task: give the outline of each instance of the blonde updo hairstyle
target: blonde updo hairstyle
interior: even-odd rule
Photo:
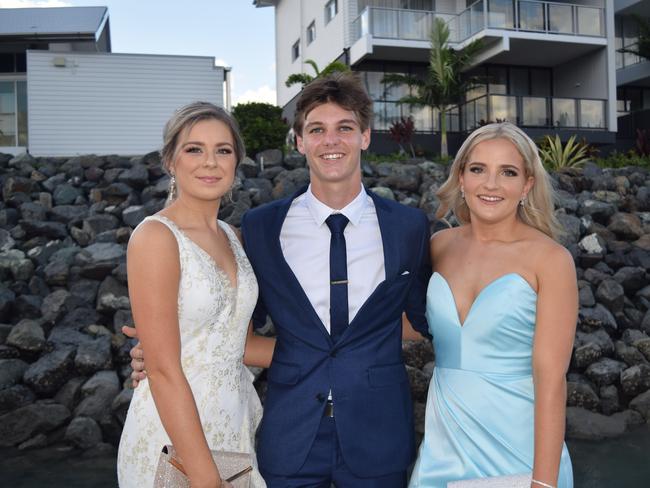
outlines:
[[[469,135],[460,148],[452,164],[448,178],[436,193],[441,202],[435,217],[444,218],[450,211],[454,214],[459,223],[464,224],[470,223],[471,219],[469,209],[461,194],[460,176],[463,172],[474,148],[481,142],[496,139],[505,139],[512,143],[517,149],[523,159],[526,179],[531,176],[535,179],[533,185],[528,193],[524,205],[517,206],[517,217],[525,223],[539,230],[555,240],[562,232],[561,227],[554,214],[554,192],[550,178],[541,161],[537,147],[530,137],[520,128],[509,122],[487,124],[477,129]]]
[[[216,120],[225,124],[231,133],[237,167],[245,157],[245,146],[236,120],[224,109],[208,102],[197,101],[184,106],[178,109],[167,122],[163,131],[163,146],[161,150],[161,159],[163,168],[169,175],[173,176],[172,170],[173,164],[177,157],[182,145],[182,140],[191,130],[196,123],[205,120]],[[170,187],[170,197],[173,198],[174,191]]]

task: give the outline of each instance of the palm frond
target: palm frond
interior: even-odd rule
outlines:
[[[349,66],[344,63],[337,61],[333,61],[324,68],[317,76],[326,76],[336,72],[345,72],[350,71]]]
[[[317,77],[320,75],[320,71],[318,66],[316,62],[315,61],[311,59],[307,59],[306,61],[305,59],[305,64],[307,64],[311,66],[315,73],[316,78]]]
[[[305,85],[311,82],[314,78],[313,76],[303,73],[295,73],[290,75],[285,82],[285,86],[290,87],[295,84],[300,84],[304,86]]]

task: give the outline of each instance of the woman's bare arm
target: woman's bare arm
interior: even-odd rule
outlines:
[[[129,291],[131,306],[140,341],[147,360],[147,375],[153,398],[163,425],[183,462],[193,487],[220,487],[219,474],[211,456],[191,389],[181,367],[181,348],[177,309],[180,272],[178,249],[175,238],[163,224],[150,221],[131,236],[127,253],[127,264]]]
[[[266,368],[270,366],[275,346],[276,341],[274,338],[270,338],[254,334],[252,322],[251,322],[248,329],[245,349],[243,361],[245,365]]]
[[[533,372],[535,392],[534,464],[533,471],[533,479],[556,486],[565,431],[566,390],[566,375],[570,360],[576,327],[578,304],[577,282],[574,261],[567,250],[554,243],[550,248],[543,253],[543,263],[537,269],[538,285],[537,316],[533,350]]]

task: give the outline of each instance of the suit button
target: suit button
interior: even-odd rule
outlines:
[[[329,354],[330,357],[336,357],[338,352],[336,349],[332,349]]]
[[[321,403],[324,402],[326,397],[322,394],[320,393],[316,395],[316,400]]]

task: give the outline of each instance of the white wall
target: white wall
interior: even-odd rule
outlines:
[[[598,98],[605,99],[608,97],[607,58],[607,51],[604,47],[593,52],[572,60],[566,63],[553,67],[553,77],[554,95],[560,97],[587,98]]]
[[[42,51],[27,51],[28,132],[30,153],[35,156],[68,156],[80,154],[119,154],[126,155],[143,154],[161,147],[163,126],[175,109],[191,101],[204,100],[223,106],[223,68],[214,66],[214,59],[207,57],[168,56],[96,53],[57,53]],[[65,67],[54,67],[55,58],[65,59]]]
[[[303,72],[314,75],[312,67],[304,63],[306,59],[315,60],[320,70],[342,54],[345,46],[346,31],[347,4],[346,0],[338,0],[338,14],[326,25],[324,7],[328,0],[280,0],[275,8],[276,58],[276,80],[278,105],[285,106],[300,90],[300,85],[295,85],[290,88],[285,87],[285,81],[290,74]],[[307,44],[306,28],[315,20],[316,32],[316,38],[311,44]],[[300,56],[292,62],[292,46],[300,38]]]
[[[301,90],[297,84],[290,88],[285,87],[286,78],[293,73],[303,72],[304,29],[301,18],[301,0],[280,0],[275,7],[276,62],[276,80],[277,100],[278,106],[283,106]],[[294,62],[292,58],[292,45],[300,39],[300,55]]]

